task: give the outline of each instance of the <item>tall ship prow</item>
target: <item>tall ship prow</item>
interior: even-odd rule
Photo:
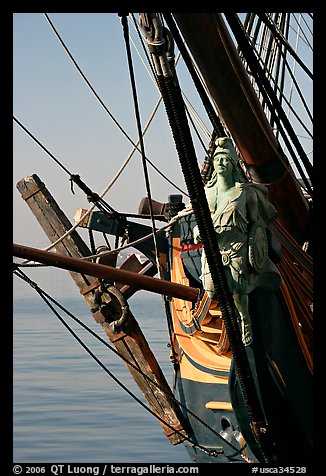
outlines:
[[[89,210],[80,207],[71,223],[37,173],[28,175],[17,183],[18,190],[55,249],[41,250],[15,242],[13,256],[68,270],[88,305],[93,317],[118,352],[172,445],[184,444],[191,460],[197,463],[267,463],[277,465],[309,465],[313,459],[313,262],[312,212],[313,198],[312,162],[302,137],[302,131],[312,139],[312,114],[294,73],[299,71],[312,90],[313,75],[309,68],[306,49],[302,57],[292,41],[294,20],[297,25],[296,47],[302,36],[307,49],[310,44],[303,27],[312,22],[312,14],[272,13],[158,13],[118,14],[125,45],[138,140],[134,145],[142,162],[146,195],[140,197],[137,212],[123,213],[112,207],[77,174],[70,174],[71,184],[84,192],[92,206]],[[163,105],[178,160],[174,165],[181,170],[187,192],[168,193],[165,201],[159,201],[150,185],[145,135],[142,130],[139,99],[129,37],[130,23],[136,28]],[[168,383],[131,308],[130,298],[141,289],[161,295],[169,338],[169,352],[173,373],[173,384]],[[178,64],[180,57],[211,127],[206,141],[194,138],[194,116],[182,89],[183,81]],[[118,252],[129,247],[134,250],[124,262],[118,263]],[[94,237],[102,233],[103,241],[96,247]],[[204,153],[199,157],[197,142],[204,146]],[[294,96],[298,105],[298,112],[291,107]],[[89,238],[89,245],[81,236],[86,230]],[[15,262],[15,274],[21,264]]]

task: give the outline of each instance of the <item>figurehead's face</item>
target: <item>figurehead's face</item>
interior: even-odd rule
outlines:
[[[214,169],[218,175],[226,176],[232,174],[235,167],[233,159],[229,156],[229,154],[222,152],[220,152],[215,155],[214,154],[213,161]]]
[[[237,164],[238,158],[231,139],[227,137],[220,137],[215,141],[216,147],[215,152],[213,158],[213,162],[214,168],[217,174],[222,175],[229,174],[232,170],[235,177],[237,170]]]
[[[223,153],[219,153],[215,155],[214,156],[214,168],[218,174],[223,174],[232,170],[232,161],[228,155],[228,154]]]

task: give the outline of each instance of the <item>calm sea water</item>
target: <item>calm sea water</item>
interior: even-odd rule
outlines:
[[[36,293],[35,297],[14,297],[14,336],[13,340],[14,360],[14,439],[13,446],[15,462],[100,463],[114,462],[147,463],[191,463],[184,445],[173,446],[164,435],[163,431],[156,419],[131,398],[86,352]],[[168,382],[172,385],[172,366],[170,362],[164,310],[161,297],[148,294],[135,296],[130,300],[130,306],[163,370]],[[87,344],[99,359],[141,399],[141,394],[124,364],[116,355],[67,316],[60,311],[63,317]],[[76,298],[67,298],[59,300],[64,306],[106,340],[106,335],[92,317],[86,303],[77,294]]]

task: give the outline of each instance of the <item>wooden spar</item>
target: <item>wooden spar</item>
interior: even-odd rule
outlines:
[[[19,257],[38,261],[44,264],[97,277],[97,278],[110,280],[129,285],[136,285],[140,288],[159,294],[163,294],[192,302],[197,302],[199,294],[199,289],[182,285],[168,281],[147,276],[136,273],[115,268],[109,266],[69,257],[46,251],[17,244],[13,244],[13,255]]]
[[[279,153],[276,139],[264,113],[261,105],[245,71],[230,35],[220,14],[198,13],[173,13],[176,22],[202,75],[217,109],[223,118],[252,176],[254,181],[264,183],[269,187],[269,199],[274,205],[278,212],[278,219],[298,243],[302,244],[307,238],[307,233],[309,222],[309,209],[308,204],[291,170],[290,166]]]
[[[184,420],[179,408],[173,399],[173,395],[169,385],[136,320],[129,309],[128,318],[122,332],[116,333],[109,327],[108,316],[103,312],[99,310],[93,314],[94,319],[99,323],[121,356],[133,378],[146,399],[152,411],[160,417],[166,424],[158,420],[170,442],[175,445],[183,441],[187,435]],[[44,230],[51,242],[55,241],[73,226],[37,175],[33,175],[24,178],[17,184],[17,188]],[[74,231],[55,246],[56,251],[62,255],[78,258],[89,255],[90,251],[78,233]],[[94,308],[94,295],[100,284],[98,279],[90,275],[79,273],[78,269],[70,273],[79,288],[90,308]],[[135,368],[127,364],[126,360],[132,362],[142,373],[138,372]],[[59,255],[55,255],[57,259]]]

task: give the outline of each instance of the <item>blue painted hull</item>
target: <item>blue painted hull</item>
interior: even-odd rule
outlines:
[[[192,460],[197,463],[245,463],[246,461],[237,450],[241,447],[234,436],[239,431],[239,427],[234,412],[226,410],[211,410],[206,408],[205,404],[210,401],[229,401],[228,385],[222,385],[210,383],[197,382],[177,376],[176,383],[176,393],[180,402],[193,412],[200,420],[186,412],[184,414],[192,429],[191,439],[195,444],[191,445],[188,441],[185,446]],[[205,448],[207,452],[195,445],[197,444]],[[224,438],[226,437],[232,446],[228,445]],[[250,451],[250,457],[255,461],[253,454]],[[222,437],[220,437],[212,432],[212,429]],[[231,432],[224,431],[229,428]],[[213,440],[216,444],[212,445]],[[212,455],[208,454],[212,451]]]

